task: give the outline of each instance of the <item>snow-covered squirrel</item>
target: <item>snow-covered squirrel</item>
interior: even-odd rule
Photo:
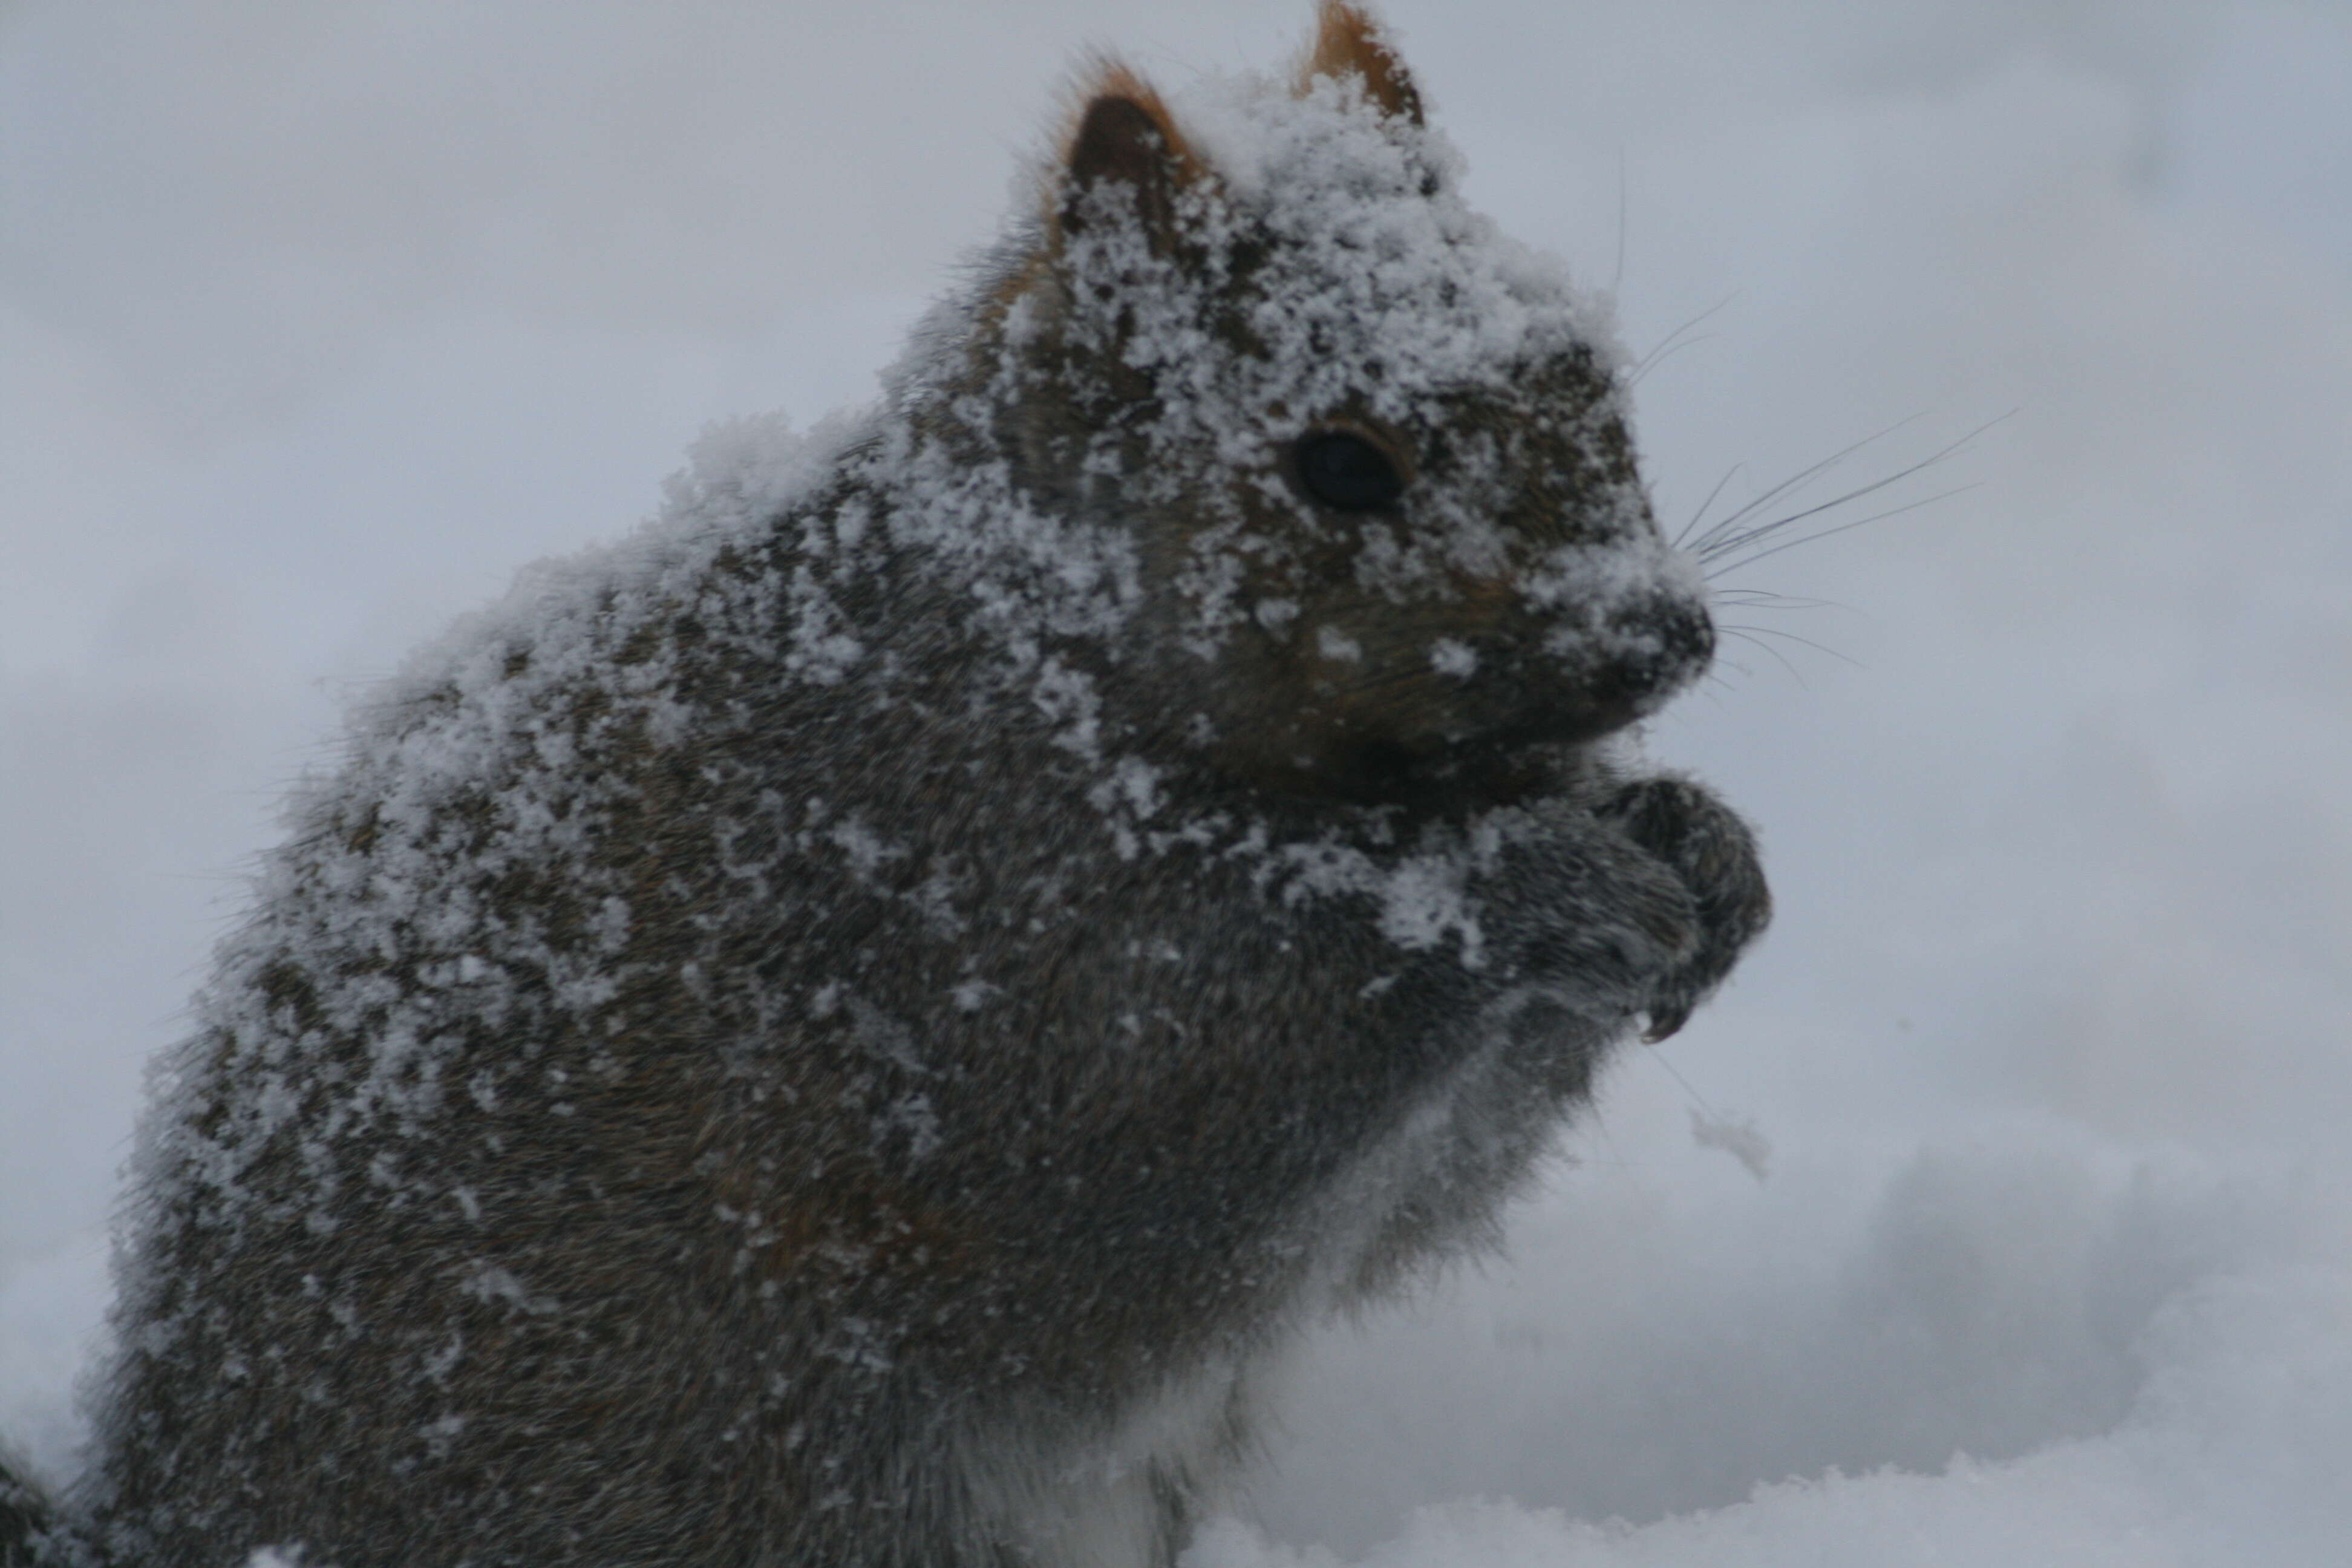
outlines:
[[[919,335],[877,411],[797,444],[756,424],[715,431],[659,521],[617,547],[546,567],[420,658],[358,717],[341,771],[307,784],[144,1124],[89,1475],[57,1506],[0,1495],[0,1555],[41,1563],[231,1568],[266,1546],[313,1565],[1168,1565],[1247,1435],[1255,1369],[1294,1331],[1480,1241],[1619,1040],[1672,1032],[1765,923],[1769,903],[1749,832],[1699,784],[1640,770],[1620,733],[1702,672],[1714,647],[1703,582],[1651,518],[1604,321],[1553,262],[1508,242],[1461,202],[1455,161],[1385,37],[1360,10],[1329,2],[1296,80],[1205,83],[1175,111],[1126,69],[1101,67],[1042,184],[1041,211]]]

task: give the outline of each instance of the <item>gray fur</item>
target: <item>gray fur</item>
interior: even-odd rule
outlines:
[[[23,1463],[0,1446],[0,1568],[33,1568],[37,1543],[50,1522],[52,1510],[47,1499],[31,1484],[19,1479],[16,1472]]]
[[[710,462],[645,540],[553,576],[426,658],[357,723],[348,768],[309,787],[146,1125],[97,1462],[54,1559],[220,1568],[269,1545],[345,1568],[452,1564],[1169,1565],[1247,1439],[1253,1368],[1290,1332],[1484,1239],[1610,1048],[1641,1022],[1670,1033],[1762,927],[1769,904],[1747,828],[1697,784],[1642,774],[1610,735],[1703,669],[1713,642],[1696,581],[1659,542],[1634,472],[1613,366],[1572,300],[1460,210],[1444,145],[1328,79],[1263,121],[1306,151],[1245,174],[1181,165],[1144,112],[1100,116],[1048,187],[1055,216],[930,328],[886,407],[769,503],[751,468]],[[1337,424],[1394,444],[1413,475],[1392,516],[1339,516],[1303,495],[1285,457],[1298,432]],[[1289,347],[1283,334],[1357,279],[1355,252],[1301,232],[1299,168],[1345,174],[1412,262]],[[1424,322],[1485,290],[1531,322],[1486,363]],[[0,1563],[30,1528],[0,1493]]]

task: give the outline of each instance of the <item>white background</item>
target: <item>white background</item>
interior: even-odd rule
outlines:
[[[2008,416],[1923,473],[1822,521],[1927,503],[1727,576],[1822,606],[1725,605],[1726,659],[1651,737],[1762,825],[1781,915],[1726,994],[1659,1053],[1628,1053],[1499,1258],[1318,1348],[1299,1371],[1255,1496],[1200,1550],[1201,1563],[2338,1563],[2352,1538],[2352,9],[2104,0],[1856,4],[1782,0],[1395,0],[1387,12],[1483,206],[1617,298],[1636,355],[1682,339],[1639,383],[1639,426],[1661,514],[1678,524],[1730,473],[1719,510],[1891,426],[1774,516],[1888,476]],[[149,1053],[170,1037],[289,779],[330,759],[340,704],[527,560],[630,529],[706,420],[781,405],[801,423],[868,396],[905,324],[1003,214],[1086,47],[1109,47],[1163,81],[1284,60],[1307,29],[1305,4],[556,2],[0,4],[0,1431],[55,1478],[70,1470],[71,1386],[105,1311],[104,1231]],[[1765,1177],[1694,1132],[1747,1126]]]

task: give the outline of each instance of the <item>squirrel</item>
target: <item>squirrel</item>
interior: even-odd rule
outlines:
[[[1483,1244],[1616,1043],[1673,1033],[1765,925],[1770,906],[1751,830],[1700,784],[1643,768],[1625,735],[1707,667],[1715,641],[1703,579],[1652,519],[1605,319],[1551,259],[1510,243],[1459,196],[1459,166],[1386,33],[1360,7],[1328,0],[1295,78],[1202,83],[1180,114],[1128,68],[1095,66],[1038,200],[967,289],[926,318],[875,411],[795,439],[752,423],[715,429],[653,523],[619,545],[533,570],[362,706],[340,771],[307,781],[142,1126],[118,1268],[117,1351],[93,1386],[89,1472],[58,1500],[0,1485],[0,1554],[10,1563],[224,1568],[267,1548],[320,1568],[572,1563],[1168,1568],[1248,1447],[1265,1360],[1302,1330]]]

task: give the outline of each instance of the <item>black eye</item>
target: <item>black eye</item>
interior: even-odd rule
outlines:
[[[1318,500],[1340,511],[1370,510],[1392,505],[1402,493],[1404,482],[1387,455],[1365,438],[1345,431],[1325,431],[1307,435],[1297,442],[1295,452],[1300,477],[1307,491]]]

